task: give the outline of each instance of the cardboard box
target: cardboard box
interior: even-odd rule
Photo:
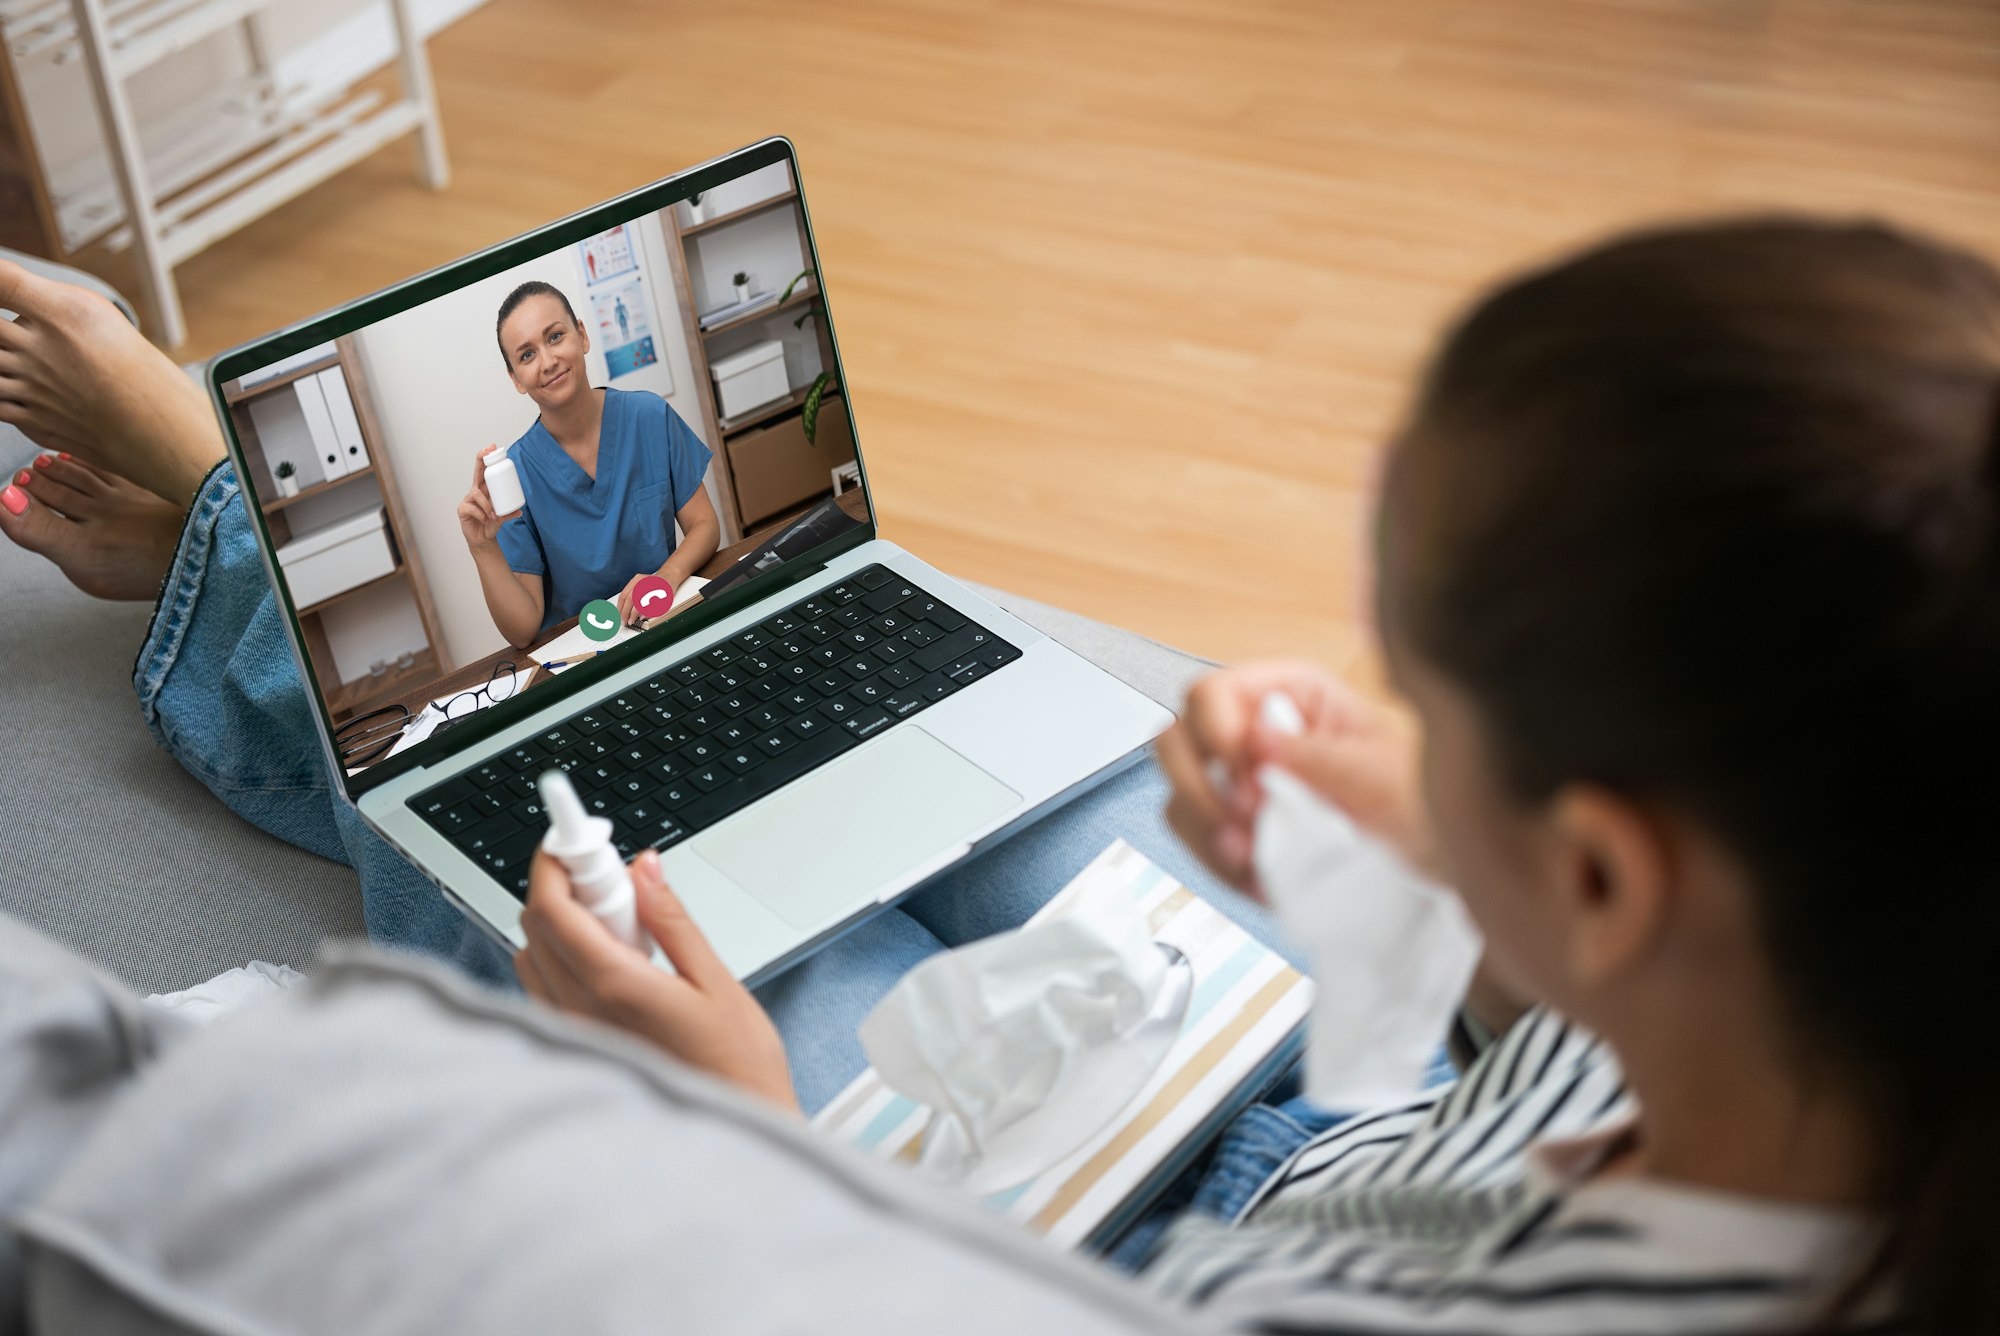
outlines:
[[[726,450],[742,522],[746,528],[776,513],[831,491],[830,470],[856,457],[844,401],[837,393],[823,396],[817,421],[817,444],[807,444],[800,415],[788,415],[769,426],[727,441]]]

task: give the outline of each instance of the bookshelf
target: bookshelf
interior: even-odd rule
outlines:
[[[700,429],[715,451],[724,544],[732,542],[772,518],[833,494],[831,470],[855,457],[839,381],[831,381],[823,392],[816,444],[805,441],[802,409],[815,376],[836,366],[832,346],[819,313],[823,308],[817,272],[806,275],[784,299],[703,329],[697,308],[717,309],[718,302],[700,300],[703,286],[714,296],[719,274],[737,265],[719,263],[720,256],[756,256],[741,265],[778,290],[809,266],[812,249],[796,184],[787,179],[782,190],[694,222],[679,205],[664,210],[661,216],[702,418]],[[721,412],[711,362],[767,339],[787,339],[788,395],[727,417]],[[797,335],[792,325],[803,315],[808,319]],[[789,221],[789,227],[771,222],[774,215]]]
[[[439,623],[420,554],[414,542],[366,377],[351,336],[336,340],[333,353],[247,387],[238,381],[224,387],[224,398],[244,451],[261,514],[277,548],[331,520],[324,516],[343,511],[358,513],[381,505],[394,564],[390,571],[338,591],[298,610],[309,656],[326,692],[336,725],[449,670]],[[278,496],[252,409],[264,397],[292,393],[297,381],[338,368],[346,385],[370,462],[339,477],[315,483],[290,496]],[[333,641],[341,632],[338,610],[360,603],[365,595],[384,595],[395,590],[399,596],[375,610],[397,616],[409,609],[422,629],[423,642],[406,668],[393,660],[380,675],[352,673],[343,681]]]

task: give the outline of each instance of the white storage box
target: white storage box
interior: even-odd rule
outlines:
[[[276,550],[276,557],[285,573],[296,606],[302,610],[394,571],[395,559],[385,527],[385,511],[379,507],[297,536]]]
[[[784,350],[781,342],[772,339],[711,363],[710,372],[716,383],[720,415],[726,419],[738,417],[791,394],[784,362]]]

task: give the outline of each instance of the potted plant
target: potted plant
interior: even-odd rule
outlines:
[[[750,284],[750,277],[746,272],[738,271],[733,276],[732,283],[736,299],[739,304],[747,304],[751,297]]]
[[[692,226],[705,221],[705,210],[702,200],[702,193],[696,193],[686,201],[687,219],[687,225]]]
[[[279,494],[283,497],[295,496],[301,491],[296,475],[296,468],[292,461],[285,460],[278,463],[274,471]]]

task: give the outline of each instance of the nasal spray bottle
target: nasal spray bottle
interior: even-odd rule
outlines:
[[[538,788],[552,823],[542,847],[566,867],[579,900],[621,941],[650,958],[654,956],[653,944],[638,921],[635,892],[629,870],[612,841],[613,824],[606,818],[588,814],[569,779],[562,770],[551,770],[539,777]]]

